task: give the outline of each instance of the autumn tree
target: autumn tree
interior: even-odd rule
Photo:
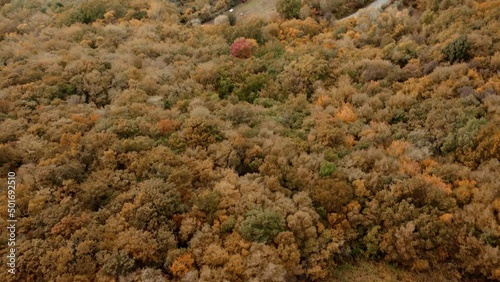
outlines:
[[[230,54],[235,57],[240,58],[248,58],[252,55],[252,51],[257,45],[256,41],[252,39],[240,38],[239,38],[235,40],[231,46],[230,50]]]

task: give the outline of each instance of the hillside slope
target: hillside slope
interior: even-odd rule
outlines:
[[[198,15],[204,6],[179,11],[180,4],[160,0],[138,1],[63,1],[40,0],[2,2],[0,18],[0,181],[6,184],[15,172],[15,212],[11,212],[13,192],[0,191],[0,225],[15,217],[16,232],[0,228],[0,254],[4,267],[11,259],[6,256],[15,253],[15,277],[6,271],[0,272],[0,281],[366,281],[500,281],[500,77],[500,1],[445,1],[403,0],[399,5],[359,15],[355,20],[336,21],[329,15],[309,10],[313,16],[302,19],[256,19],[230,25],[188,26],[186,15]],[[9,245],[12,234],[16,237],[14,246]]]

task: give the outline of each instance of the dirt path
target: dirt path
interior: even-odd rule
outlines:
[[[274,13],[276,13],[276,0],[250,0],[246,3],[242,3],[238,5],[233,8],[233,12],[239,20],[243,21],[247,19],[253,15],[257,15],[266,19],[268,19]]]
[[[389,2],[391,0],[376,0],[364,8],[360,9],[354,13],[348,16],[341,19],[341,20],[346,19],[353,18],[351,17],[356,17],[361,13],[369,9],[379,9],[385,4]]]
[[[249,18],[253,15],[256,15],[268,19],[273,14],[277,12],[275,6],[277,0],[249,0],[248,2],[239,4],[233,8],[231,13],[235,15],[238,20],[243,21]],[[378,9],[380,8],[391,0],[376,0],[364,8],[360,9],[354,13],[339,20],[342,20],[358,16],[361,13],[369,9],[373,8]],[[213,24],[213,20],[206,23],[207,24]]]

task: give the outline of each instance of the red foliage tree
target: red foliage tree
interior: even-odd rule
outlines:
[[[230,50],[230,54],[235,57],[242,58],[249,58],[251,55],[253,48],[257,46],[256,40],[252,39],[243,38],[239,38],[235,40],[231,46]]]

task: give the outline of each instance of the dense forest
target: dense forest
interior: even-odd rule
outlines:
[[[500,281],[500,0],[397,0],[381,10],[371,10],[353,18],[338,20],[370,1],[277,1],[278,14],[268,19],[254,17],[242,23],[236,19],[201,25],[237,4],[232,1],[92,0],[77,1],[29,0],[0,0],[0,223],[7,227],[7,179],[10,171],[16,173],[16,275],[6,271],[9,229],[0,228],[1,281],[355,281],[340,275],[355,271],[361,263],[403,272],[395,281]],[[384,281],[374,272],[366,272],[361,281]]]

